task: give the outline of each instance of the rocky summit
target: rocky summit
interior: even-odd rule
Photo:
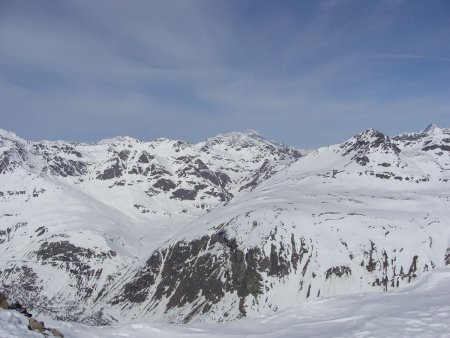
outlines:
[[[197,144],[166,139],[144,142],[128,137],[119,137],[91,144],[56,141],[29,142],[10,132],[0,130],[0,290],[38,315],[93,324],[123,323],[163,320],[169,322],[222,321],[274,311],[312,299],[371,290],[383,292],[402,287],[432,270],[450,263],[450,130],[432,125],[420,133],[406,133],[392,137],[371,129],[356,135],[345,142],[311,151],[296,149],[266,139],[254,131],[222,134]]]

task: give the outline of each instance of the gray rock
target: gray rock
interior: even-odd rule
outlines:
[[[51,328],[47,329],[52,333],[54,337],[59,337],[63,338],[64,336],[61,332],[55,329]]]
[[[43,322],[40,322],[33,318],[29,318],[29,322],[28,329],[34,331],[39,332],[41,333],[45,331],[45,327]]]
[[[0,291],[0,308],[5,309],[5,310],[9,308],[9,302],[8,304],[6,296],[2,293]]]

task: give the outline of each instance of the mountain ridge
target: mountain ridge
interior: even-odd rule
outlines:
[[[296,149],[263,139],[253,132],[223,134],[196,144],[164,139],[146,142],[124,137],[93,144],[81,144],[59,141],[32,142],[10,136],[0,138],[0,251],[5,258],[0,264],[1,289],[42,315],[94,324],[126,323],[144,320],[179,322],[230,320],[272,311],[313,298],[371,290],[388,290],[405,285],[426,272],[446,264],[450,245],[448,184],[450,180],[450,130],[433,127],[421,132],[390,137],[370,128],[344,142],[303,154]],[[31,298],[41,299],[40,304],[32,304]]]

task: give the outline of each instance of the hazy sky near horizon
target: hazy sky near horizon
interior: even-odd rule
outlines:
[[[312,148],[342,141],[367,128],[376,128],[390,135],[424,129],[430,122],[449,127],[450,109],[450,0],[394,0],[365,1],[359,0],[289,1],[240,0],[213,1],[207,0],[132,0],[0,0],[0,127],[14,132],[27,139],[63,139],[77,141],[94,141],[118,135],[127,135],[144,140],[165,137],[195,142],[222,132],[255,129],[264,136],[294,146]]]

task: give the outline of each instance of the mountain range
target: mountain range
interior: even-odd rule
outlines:
[[[388,291],[402,287],[434,269],[450,263],[450,129],[431,125],[421,132],[405,133],[392,137],[372,129],[361,132],[342,143],[310,151],[291,147],[266,139],[254,131],[225,133],[196,144],[166,139],[144,142],[128,137],[119,137],[89,144],[60,141],[27,141],[8,131],[0,130],[0,290],[42,316],[97,325],[148,321],[185,322],[218,322],[277,311],[309,300],[364,291]]]

